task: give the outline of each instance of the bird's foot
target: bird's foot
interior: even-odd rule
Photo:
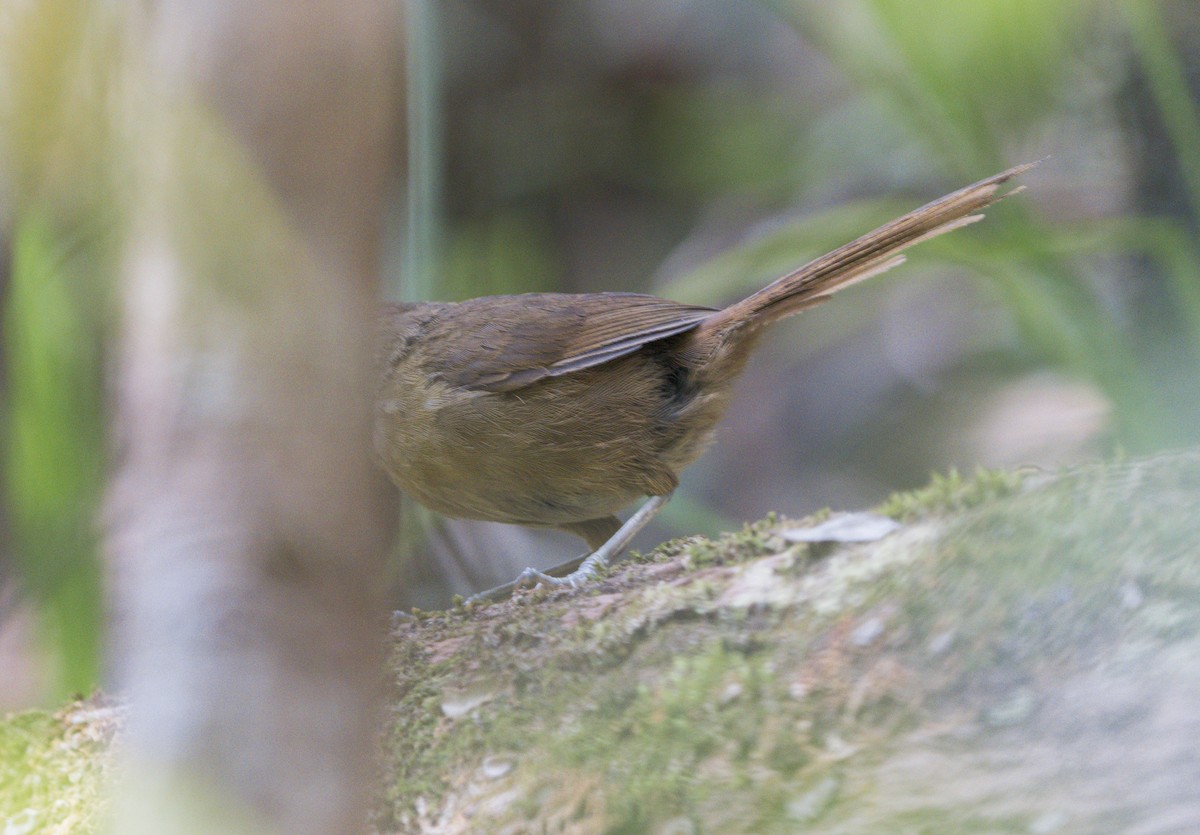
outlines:
[[[530,567],[525,569],[515,580],[473,595],[464,601],[467,605],[498,601],[511,596],[514,591],[521,589],[532,589],[542,586],[564,587],[577,588],[596,572],[594,568],[585,574],[581,574],[583,564],[590,555],[585,554],[554,567],[545,572]]]
[[[516,580],[472,596],[465,603],[472,604],[494,601],[508,597],[518,588],[535,588],[541,586],[578,588],[597,575],[621,554],[635,534],[643,528],[669,500],[669,495],[653,496],[607,541],[580,562],[573,560],[558,566],[546,573],[527,567]]]
[[[554,573],[543,572],[532,568],[526,568],[516,579],[514,583],[516,589],[529,589],[544,586],[578,588],[592,578],[598,573],[598,563],[590,564],[590,557],[582,562],[571,561],[580,565],[577,569],[567,574],[558,576]]]

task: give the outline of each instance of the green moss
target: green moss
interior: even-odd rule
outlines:
[[[1037,713],[1042,683],[1084,668],[1123,635],[1186,637],[1197,629],[1194,601],[1200,598],[1200,566],[1187,557],[1200,535],[1193,510],[1200,483],[1195,457],[1099,466],[1033,481],[1006,473],[982,472],[968,480],[951,473],[924,491],[893,498],[888,509],[902,518],[925,518],[876,543],[839,547],[820,561],[779,539],[773,519],[720,538],[677,541],[577,593],[553,592],[416,623],[397,649],[404,669],[393,739],[398,774],[389,794],[396,829],[436,822],[435,809],[460,810],[464,828],[519,831],[527,821],[606,832],[683,831],[787,832],[846,819],[874,792],[868,774],[879,757],[845,752],[881,750],[937,713],[940,704],[971,703],[983,728],[1019,727]],[[512,772],[493,782],[480,777],[480,764],[496,754],[512,757]],[[451,721],[443,714],[446,701],[469,704],[481,698],[468,714]],[[909,809],[891,823],[948,820]],[[965,818],[1005,828],[1007,818],[971,813]],[[1121,606],[1121,594],[1155,598],[1145,605]]]
[[[786,547],[786,543],[778,536],[779,520],[773,513],[759,522],[745,524],[741,531],[724,533],[715,539],[695,537],[664,544],[654,551],[651,556],[659,560],[684,554],[690,567],[697,568],[739,563],[767,554],[776,553]]]
[[[900,521],[908,521],[927,516],[965,510],[1014,493],[1022,484],[1022,474],[1011,470],[980,468],[970,477],[963,477],[956,469],[950,469],[945,475],[934,473],[928,486],[916,490],[895,493],[877,508],[878,512]]]
[[[39,711],[30,711],[7,716],[0,723],[0,830],[6,833],[83,833],[97,831],[102,821],[111,760],[107,745],[116,721],[113,709],[81,701],[55,714]]]
[[[497,828],[568,804],[568,799],[583,795],[592,814],[602,809],[605,832],[645,832],[678,821],[704,822],[697,831],[730,831],[729,826],[762,832],[789,831],[795,824],[786,822],[787,780],[813,758],[806,733],[796,733],[797,703],[785,710],[780,697],[781,688],[765,659],[730,647],[728,642],[712,633],[704,646],[659,667],[654,659],[640,659],[639,669],[659,669],[639,681],[605,689],[601,698],[583,698],[566,706],[569,731],[545,740],[522,766],[529,778],[522,784],[522,795],[532,800],[512,809],[512,817],[494,821]],[[705,809],[717,799],[721,808]],[[665,631],[685,631],[678,624]]]

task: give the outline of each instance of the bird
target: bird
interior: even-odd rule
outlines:
[[[532,293],[481,297],[458,302],[385,303],[378,320],[374,444],[379,462],[402,493],[444,516],[563,530],[583,538],[591,553],[548,573],[527,569],[512,583],[487,592],[479,599],[492,599],[527,585],[579,586],[618,556],[634,536],[664,506],[679,483],[679,474],[712,443],[718,423],[734,396],[734,382],[769,325],[827,301],[834,293],[903,264],[905,248],[982,219],[981,210],[1023,189],[1003,186],[1038,163],[1012,168],[941,197],[791,271],[740,301],[719,309],[633,293]],[[646,496],[646,502],[623,524],[616,514]]]

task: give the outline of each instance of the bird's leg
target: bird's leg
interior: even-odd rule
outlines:
[[[577,587],[588,580],[623,552],[630,542],[657,514],[670,498],[670,494],[650,498],[600,547],[584,559],[577,569],[566,576],[558,577],[528,567],[516,580],[517,587],[535,586],[543,583],[549,585]]]
[[[503,598],[512,593],[515,589],[533,587],[540,585],[577,587],[593,577],[601,568],[605,567],[625,550],[630,542],[657,514],[671,497],[667,494],[650,498],[602,545],[580,562],[576,558],[546,572],[527,567],[514,581],[477,594],[468,599],[468,603],[484,602]],[[564,576],[554,576],[562,569],[572,567],[577,563],[579,567]]]

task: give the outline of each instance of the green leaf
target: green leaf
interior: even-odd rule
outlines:
[[[81,276],[76,275],[61,238],[37,215],[23,218],[15,228],[10,294],[4,325],[10,398],[8,403],[6,489],[10,502],[21,580],[34,599],[40,618],[42,639],[55,658],[57,695],[88,692],[98,680],[102,604],[94,517],[102,482],[103,452],[98,337],[99,318]]]

